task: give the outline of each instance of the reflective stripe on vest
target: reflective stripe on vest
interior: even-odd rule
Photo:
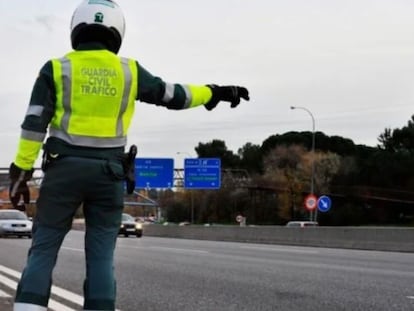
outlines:
[[[138,75],[135,61],[124,58],[120,58],[108,51],[83,51],[70,53],[63,58],[52,61],[57,100],[55,116],[53,117],[49,131],[49,135],[59,138],[73,145],[103,148],[125,146],[127,133],[134,111],[134,105],[137,93]]]

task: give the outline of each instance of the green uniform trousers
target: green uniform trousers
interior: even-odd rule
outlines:
[[[15,306],[20,304],[38,306],[42,308],[47,306],[50,295],[52,280],[52,273],[57,260],[59,250],[66,234],[71,229],[73,217],[78,208],[82,205],[85,218],[85,246],[86,274],[83,286],[84,298],[84,309],[95,310],[115,310],[116,285],[114,275],[113,259],[117,236],[120,227],[123,205],[124,182],[119,177],[123,175],[123,168],[121,162],[97,159],[74,157],[64,157],[51,163],[46,172],[40,189],[36,213],[33,226],[33,241],[28,253],[27,262],[18,286],[15,301]]]

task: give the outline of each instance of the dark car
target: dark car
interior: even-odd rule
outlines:
[[[0,237],[5,236],[16,236],[21,237],[26,236],[30,239],[32,236],[32,221],[29,220],[26,214],[20,211],[12,209],[0,209]]]
[[[137,237],[142,237],[143,230],[142,228],[142,224],[138,222],[135,221],[134,217],[126,213],[122,213],[122,220],[120,228],[119,233],[127,237],[130,235],[134,235]]]

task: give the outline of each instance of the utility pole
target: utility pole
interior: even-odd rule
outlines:
[[[310,194],[314,195],[314,185],[315,165],[315,120],[313,115],[311,111],[305,107],[291,106],[290,109],[295,110],[293,109],[298,109],[306,111],[310,116],[312,120],[312,137],[311,154],[312,158],[311,163],[311,175],[310,190]],[[317,221],[317,206],[315,209],[315,214],[314,221]],[[312,210],[310,213],[310,219],[312,222]]]

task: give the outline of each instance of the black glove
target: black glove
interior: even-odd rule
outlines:
[[[220,101],[226,101],[231,103],[231,108],[235,108],[239,105],[241,98],[246,99],[244,100],[249,100],[249,94],[248,90],[244,87],[236,86],[218,86],[213,84],[208,86],[212,91],[212,97],[208,103],[203,106],[208,110],[211,110],[215,108]]]
[[[18,189],[22,187],[23,187],[24,190],[24,185],[27,181],[31,179],[33,174],[34,170],[33,168],[29,170],[24,170],[20,168],[13,163],[10,165],[9,172],[9,177],[11,181],[11,184],[9,190],[9,196],[11,200],[15,198],[16,197],[18,193]]]
[[[26,181],[22,181],[18,183],[11,183],[9,190],[9,198],[14,208],[17,209],[21,210],[22,206],[26,206],[24,205],[30,203],[30,191],[29,189]],[[20,204],[20,201],[22,197],[23,199],[24,204]],[[16,189],[13,190],[14,186]],[[13,192],[13,197],[12,195]]]
[[[132,145],[129,150],[129,152],[125,154],[125,160],[124,165],[125,177],[127,192],[127,194],[132,194],[135,189],[135,160],[137,153],[137,147],[136,145]]]

